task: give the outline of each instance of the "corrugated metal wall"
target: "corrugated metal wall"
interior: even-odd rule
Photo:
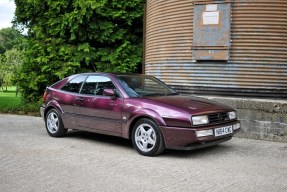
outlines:
[[[167,0],[147,0],[145,66],[145,73],[157,76],[168,84],[179,90],[180,92],[202,94],[239,95],[247,95],[255,97],[259,96],[268,97],[287,97],[287,0],[276,0],[272,1],[262,0],[256,0],[224,1],[231,2],[232,11],[230,58],[228,62],[204,61],[194,61],[192,57],[193,19],[193,15],[194,3],[214,3],[217,1]]]
[[[153,62],[159,62],[165,60],[169,60],[171,55],[172,59],[187,60],[187,61],[191,60],[192,31],[193,31],[192,25],[193,13],[193,2],[189,0],[176,0],[172,1],[158,0],[156,1],[148,1],[147,6],[147,11],[146,24],[147,28],[146,33],[146,61]]]

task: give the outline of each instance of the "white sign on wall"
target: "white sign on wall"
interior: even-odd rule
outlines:
[[[219,12],[217,11],[213,11],[215,12],[203,12],[203,25],[215,25],[219,24]]]
[[[206,7],[206,11],[217,11],[217,4],[207,4]]]

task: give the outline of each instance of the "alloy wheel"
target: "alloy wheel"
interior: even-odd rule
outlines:
[[[50,133],[52,133],[52,134],[57,132],[59,128],[59,119],[56,113],[52,112],[48,114],[47,121],[47,127]]]
[[[148,152],[152,150],[155,146],[157,137],[156,136],[154,128],[151,125],[147,124],[141,124],[136,128],[135,135],[135,142],[137,146],[140,150],[144,152]]]

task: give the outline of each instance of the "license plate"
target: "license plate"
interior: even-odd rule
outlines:
[[[225,126],[227,127],[216,128],[215,131],[215,136],[219,136],[226,135],[232,133],[233,133],[233,131],[232,126]]]

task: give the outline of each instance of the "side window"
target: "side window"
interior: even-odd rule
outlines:
[[[97,95],[103,95],[103,90],[106,89],[115,89],[115,87],[110,78],[103,76],[89,76],[84,84],[81,92],[82,94]]]
[[[75,93],[79,93],[81,87],[86,77],[87,76],[81,76],[77,77],[68,82],[68,83],[61,88],[61,90],[62,90]]]

